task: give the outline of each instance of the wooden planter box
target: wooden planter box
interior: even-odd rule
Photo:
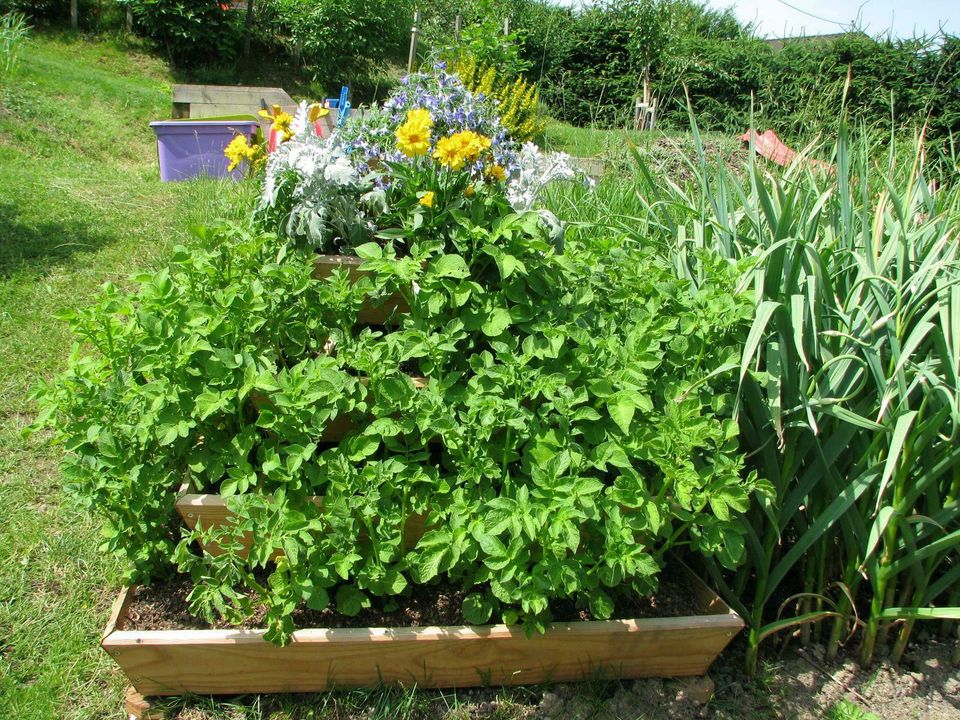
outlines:
[[[339,443],[348,433],[356,430],[357,426],[353,419],[347,415],[340,414],[327,424],[319,440],[326,443]],[[249,395],[253,406],[258,410],[270,404],[269,397],[255,390]],[[422,377],[410,377],[415,389],[421,389],[427,386],[429,379]],[[365,376],[359,379],[362,384],[367,385],[369,379]]]
[[[217,494],[209,494],[191,493],[187,487],[183,487],[176,503],[176,509],[186,525],[192,530],[199,524],[206,529],[223,526],[233,515],[222,496]],[[404,527],[403,539],[405,548],[412,549],[423,535],[425,531],[426,517],[421,515],[410,515]],[[208,542],[200,544],[204,552],[214,556],[221,554],[222,550],[217,543]],[[244,556],[251,546],[253,539],[248,533],[241,541],[245,547]],[[315,496],[312,501],[318,505],[323,505],[323,497]],[[278,552],[273,555],[274,560],[283,553]]]
[[[263,630],[174,630],[142,631],[125,629],[132,590],[124,589],[116,601],[101,643],[141,695],[223,694],[325,691],[333,688],[372,687],[385,683],[432,688],[518,685],[591,679],[686,676],[702,674],[743,626],[743,621],[692,573],[686,572],[703,614],[687,617],[557,623],[544,634],[528,638],[521,627],[505,625],[403,628],[314,629],[297,630],[288,646],[278,647],[262,639]]]
[[[358,316],[358,324],[365,325],[385,325],[398,323],[398,315],[409,313],[409,306],[405,298],[399,292],[378,301],[367,301],[362,307]],[[313,276],[318,279],[324,279],[328,277],[337,269],[345,269],[353,282],[367,274],[358,267],[364,262],[361,258],[353,256],[319,255],[314,259],[315,267]]]

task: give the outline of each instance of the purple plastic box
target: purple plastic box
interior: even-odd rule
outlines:
[[[229,162],[223,151],[236,135],[244,134],[252,140],[259,124],[256,120],[173,120],[150,122],[157,138],[161,181],[174,181],[190,179],[201,176],[242,178],[243,168],[239,167],[228,173],[227,169]]]

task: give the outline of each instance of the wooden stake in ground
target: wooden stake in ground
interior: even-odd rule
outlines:
[[[75,31],[78,27],[78,0],[71,0],[70,5],[70,20],[71,28]]]
[[[134,688],[131,687],[127,690],[124,702],[124,708],[127,716],[133,720],[167,720],[167,715],[163,710],[157,709],[151,701],[145,698],[137,692]]]
[[[419,10],[415,10],[413,25],[411,29],[411,39],[408,60],[407,72],[412,73],[416,56],[417,41],[418,35],[418,26],[420,19],[420,14]]]

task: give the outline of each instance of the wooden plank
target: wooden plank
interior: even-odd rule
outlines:
[[[677,558],[671,557],[669,561],[671,565],[679,569],[688,583],[696,598],[700,609],[704,614],[732,614],[740,619],[711,588],[684,563]]]
[[[199,119],[226,115],[245,114],[255,114],[264,106],[280,105],[284,111],[293,114],[297,111],[297,104],[282,88],[270,87],[229,86],[178,84],[173,86],[172,112],[173,118],[188,118]],[[261,124],[266,130],[272,122],[268,119],[261,119]]]
[[[166,720],[169,714],[161,708],[157,708],[154,704],[145,698],[132,687],[127,690],[124,700],[124,708],[128,718],[135,720]]]
[[[173,102],[200,103],[216,103],[220,102],[235,103],[246,103],[252,101],[259,105],[261,98],[269,103],[297,106],[292,98],[284,89],[276,87],[202,85],[184,84],[174,84],[172,90]]]
[[[395,293],[381,300],[365,302],[358,314],[358,325],[391,325],[399,323],[398,315],[410,313],[409,305],[401,293]],[[364,262],[361,258],[353,256],[318,255],[314,260],[315,266],[313,276],[318,279],[324,279],[330,276],[336,269],[345,269],[351,281],[355,282],[369,273],[358,268]]]
[[[514,685],[602,678],[666,677],[702,674],[742,626],[742,621],[733,614],[553,624],[545,634],[527,638],[522,628],[506,625],[415,628],[313,629],[295,631],[288,646],[278,647],[262,640],[263,630],[113,631],[101,644],[127,674],[136,689],[144,695],[229,694],[256,692],[311,692],[347,687],[375,687],[382,682],[441,688],[489,685]]]
[[[102,640],[118,629],[122,629],[122,622],[126,617],[127,609],[133,598],[133,594],[128,587],[124,587],[112,605],[110,614],[107,625],[102,636]]]
[[[346,255],[318,255],[314,260],[314,266],[313,277],[319,279],[325,279],[331,276],[335,270],[342,269],[346,271],[350,280],[354,282],[370,273],[359,270],[364,261],[361,257]]]
[[[227,505],[226,498],[218,494],[205,494],[182,492],[175,503],[177,511],[189,529],[194,530],[198,524],[203,528],[215,528],[225,525],[233,516]],[[426,515],[414,514],[407,518],[403,534],[405,547],[409,549],[413,548],[425,532]],[[217,543],[210,542],[201,544],[203,551],[213,557],[223,553]],[[244,557],[253,543],[253,535],[247,532],[240,540],[245,549],[239,554]],[[318,507],[322,507],[324,500],[322,496],[313,496],[312,500]],[[273,554],[271,559],[275,560],[283,554],[280,550]],[[361,532],[359,538],[365,537],[365,533]]]
[[[205,118],[244,114],[245,115],[257,115],[260,108],[259,103],[239,104],[205,104],[193,103],[188,106],[188,116],[192,119],[201,119]],[[258,116],[258,120],[269,125],[273,121]],[[178,104],[180,108],[184,104]]]

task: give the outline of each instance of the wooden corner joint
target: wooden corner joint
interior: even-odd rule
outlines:
[[[127,715],[130,720],[166,720],[167,717],[164,711],[155,707],[151,701],[143,696],[132,687],[129,687],[126,692],[124,703],[124,708]]]

